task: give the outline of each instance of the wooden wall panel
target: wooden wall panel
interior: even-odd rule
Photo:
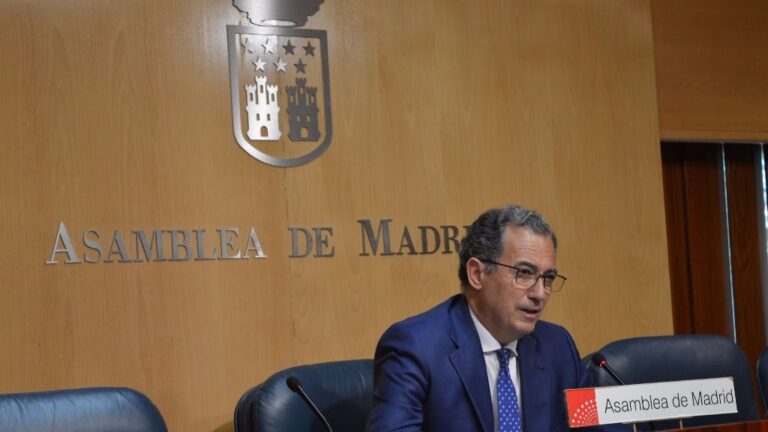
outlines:
[[[656,75],[661,136],[666,139],[697,140],[764,140],[768,134],[768,106],[765,102],[765,95],[768,91],[768,29],[765,24],[768,19],[768,3],[761,0],[652,0],[652,9]]]
[[[671,291],[674,328],[676,334],[693,334],[695,329],[694,311],[692,301],[694,293],[691,283],[691,271],[688,252],[689,243],[688,216],[686,198],[685,165],[685,145],[674,143],[662,143],[662,152],[666,219]]]
[[[763,208],[759,204],[762,191],[758,157],[762,158],[761,146],[747,145],[727,145],[725,149],[725,154],[728,190],[728,202],[731,254],[736,316],[735,320],[737,340],[752,364],[756,364],[759,356],[766,346],[765,329],[757,323],[764,323],[762,283],[761,256],[760,232],[764,231],[764,218],[762,214]]]
[[[689,272],[693,295],[691,299],[692,311],[695,318],[693,333],[717,334],[730,337],[729,315],[724,312],[723,305],[728,303],[727,280],[727,248],[724,230],[725,226],[721,189],[722,175],[720,154],[722,146],[715,144],[691,144],[685,146],[686,160],[684,181],[687,193],[686,200],[686,213],[700,215],[704,217],[689,217],[687,222],[689,258]],[[702,235],[702,233],[711,233],[711,235]]]
[[[360,70],[333,95],[344,112],[349,138],[381,139],[381,146],[350,146],[351,156],[333,148],[319,163],[288,172],[289,189],[312,190],[289,198],[297,223],[329,212],[344,221],[346,214],[391,216],[393,208],[407,209],[407,217],[395,220],[411,226],[423,223],[469,223],[479,211],[505,201],[518,201],[540,209],[553,220],[562,240],[561,259],[571,269],[568,289],[550,302],[549,318],[579,323],[573,330],[588,351],[627,332],[587,319],[617,306],[632,318],[625,324],[641,332],[662,320],[670,332],[669,293],[646,288],[657,283],[647,266],[667,266],[641,246],[616,256],[614,251],[663,237],[659,195],[647,202],[643,197],[661,193],[659,153],[641,147],[651,142],[654,128],[652,77],[643,65],[650,61],[647,42],[650,29],[641,3],[578,4],[537,5],[497,3],[490,7],[449,3],[438,9],[427,29],[390,33],[375,42],[364,37],[345,42],[345,49],[359,54],[362,61],[341,67]],[[420,257],[418,264],[397,256],[377,261],[360,259],[361,273],[350,275],[342,260],[317,264],[315,281],[329,267],[350,277],[342,282],[350,291],[374,281],[388,288],[370,291],[372,309],[354,310],[378,328],[360,341],[360,349],[369,349],[390,322],[426,308],[457,290],[455,257]],[[343,13],[326,4],[323,11],[332,12],[339,34],[366,34],[366,24],[399,29],[413,19],[393,3],[372,6],[349,22],[335,17]],[[310,315],[297,317],[312,339],[329,340],[328,353],[348,350],[347,342],[327,338],[335,328],[323,324],[340,319],[332,309],[321,309]],[[342,177],[337,185],[368,184],[370,197],[355,195],[348,206],[329,207],[327,201],[346,191],[327,179]],[[308,291],[302,301],[308,304],[326,304],[339,288],[335,281]],[[379,161],[376,166],[358,166],[339,174],[334,167],[353,160]],[[639,291],[614,289],[619,274],[624,274]],[[575,16],[591,16],[599,14],[599,25],[570,21]],[[626,215],[627,197],[637,197],[632,215]],[[338,231],[356,232],[354,216]],[[381,58],[381,52],[398,53],[397,60]],[[493,56],[478,51],[478,44],[487,45]],[[317,354],[317,347],[306,346],[307,355]],[[507,23],[492,18],[497,15],[509,17]],[[460,24],[464,30],[459,34],[451,30]],[[372,86],[357,85],[358,81],[371,82]],[[597,269],[612,268],[609,274]]]
[[[0,4],[0,50],[6,60],[0,67],[0,124],[3,154],[0,164],[0,341],[6,347],[0,358],[0,392],[98,385],[127,385],[145,392],[158,404],[172,430],[230,431],[233,408],[240,394],[279,369],[300,363],[371,356],[377,339],[389,323],[429,307],[458,291],[455,254],[361,256],[361,219],[392,219],[393,243],[398,247],[403,227],[464,225],[488,208],[513,201],[541,210],[556,227],[561,242],[559,265],[569,284],[550,301],[546,317],[569,327],[585,354],[616,338],[672,332],[654,76],[650,5],[645,1],[421,1],[326,0],[305,27],[328,30],[334,125],[333,144],[320,159],[299,168],[274,168],[255,161],[238,148],[232,136],[225,25],[239,23],[240,15],[227,1],[62,2],[11,0]],[[256,260],[45,265],[61,220],[77,240],[85,229],[98,229],[105,240],[119,230],[256,228],[268,258]],[[333,258],[290,258],[290,227],[332,227]]]
[[[718,144],[684,143],[663,143],[665,191],[668,226],[668,241],[670,253],[670,268],[675,328],[675,333],[681,334],[692,333],[719,334],[726,337],[731,337],[728,309],[728,253],[722,197],[722,146]]]

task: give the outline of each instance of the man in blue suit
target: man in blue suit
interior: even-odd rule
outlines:
[[[591,381],[581,364],[579,354],[569,333],[562,327],[539,319],[552,292],[559,291],[566,279],[556,270],[556,235],[539,213],[514,205],[485,212],[471,226],[461,243],[459,275],[463,292],[426,312],[393,325],[381,337],[375,353],[374,404],[366,426],[368,431],[512,432],[569,431],[563,391],[568,388],[589,387]]]

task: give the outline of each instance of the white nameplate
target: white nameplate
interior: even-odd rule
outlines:
[[[733,380],[732,377],[641,384],[565,390],[570,427],[581,427],[617,423],[628,423],[669,419],[676,419],[708,415],[734,413],[738,412]]]

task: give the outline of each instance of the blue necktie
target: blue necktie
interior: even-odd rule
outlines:
[[[509,373],[509,362],[511,355],[511,350],[507,348],[503,348],[496,351],[500,364],[500,370],[497,382],[498,413],[499,425],[499,432],[522,432],[522,427],[519,406],[515,389]]]

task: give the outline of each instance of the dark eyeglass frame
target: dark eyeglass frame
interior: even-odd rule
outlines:
[[[531,270],[515,266],[505,264],[492,260],[478,258],[482,263],[497,265],[515,270],[515,282],[520,286],[527,290],[534,286],[538,283],[539,279],[544,278],[543,286],[546,292],[560,292],[568,278],[559,274],[546,274],[538,273],[532,283],[526,286],[526,284],[522,283],[518,280],[519,272],[522,270]],[[549,286],[547,286],[547,281],[549,278]]]

